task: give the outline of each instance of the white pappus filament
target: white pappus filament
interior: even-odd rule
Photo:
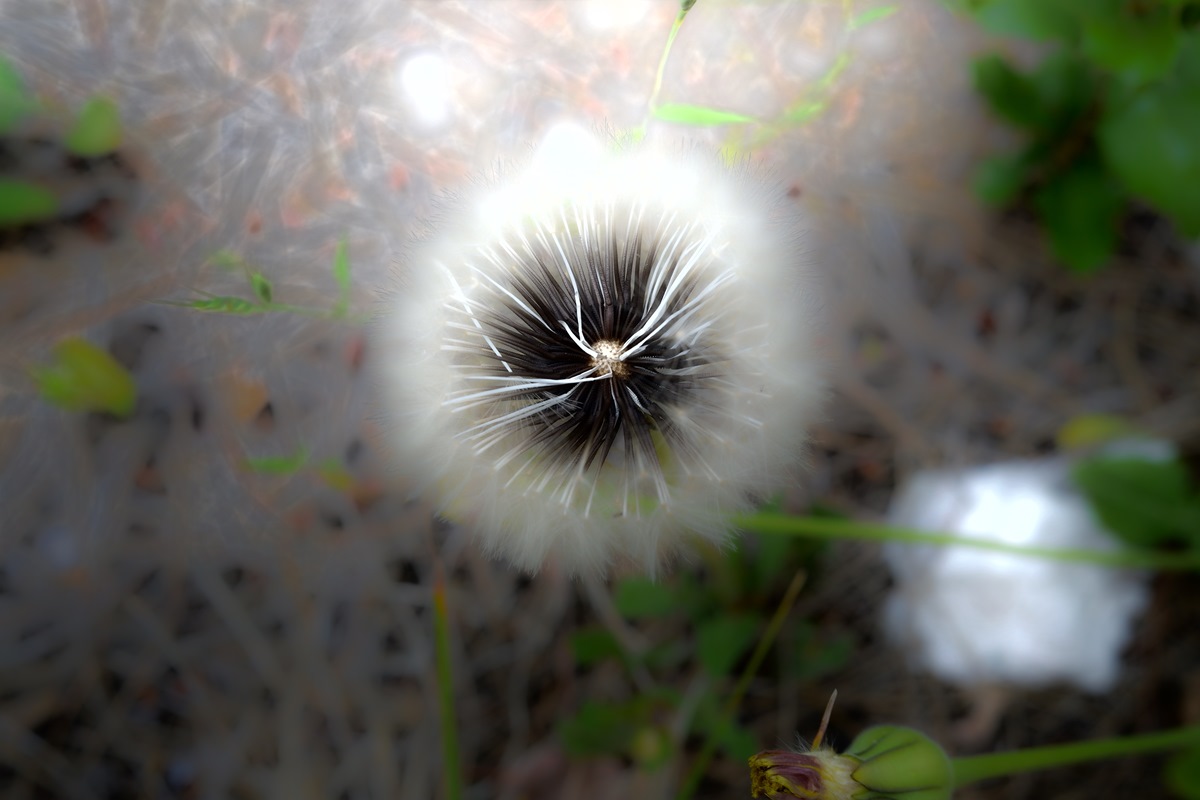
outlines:
[[[388,408],[402,464],[415,479],[429,482],[444,515],[473,527],[488,550],[532,571],[552,556],[571,572],[600,570],[627,560],[652,571],[663,557],[678,553],[691,535],[721,541],[729,534],[729,518],[785,481],[823,389],[813,342],[816,295],[782,193],[765,191],[746,171],[733,171],[693,153],[645,151],[601,151],[586,164],[563,175],[536,165],[461,205],[434,237],[416,246],[404,263],[403,285],[387,310],[382,335]]]

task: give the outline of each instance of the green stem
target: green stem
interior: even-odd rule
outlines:
[[[436,562],[433,591],[436,672],[442,740],[442,759],[444,790],[448,800],[462,800],[459,747],[456,728],[453,677],[449,638],[449,624],[444,573],[440,562]]]
[[[1169,731],[1067,744],[1039,747],[1011,752],[989,754],[952,759],[955,789],[986,779],[1085,762],[1200,745],[1200,724]]]
[[[792,608],[805,581],[805,572],[796,573],[758,642],[737,683],[722,709],[720,722],[726,723],[731,719],[777,636]],[[703,748],[694,763],[683,786],[676,796],[676,800],[688,800],[696,791],[716,750],[716,733],[718,726],[714,726],[706,738]]]
[[[855,539],[884,542],[964,546],[1004,553],[1079,563],[1126,568],[1141,568],[1165,571],[1200,570],[1200,553],[1171,553],[1126,549],[1113,551],[1025,546],[996,541],[971,538],[950,534],[914,530],[848,520],[794,516],[770,512],[761,512],[739,518],[736,523],[744,529],[762,534],[827,539]]]
[[[682,0],[679,11],[672,26],[660,58],[648,106],[647,115],[642,126],[644,130],[648,125],[650,116],[657,106],[667,63],[673,44],[688,13],[695,4],[696,0]]]

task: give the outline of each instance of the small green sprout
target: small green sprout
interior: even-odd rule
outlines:
[[[309,458],[309,452],[301,446],[292,456],[249,457],[245,459],[245,465],[250,471],[258,473],[279,476],[284,476],[294,474],[304,467]]]
[[[74,125],[65,138],[64,145],[71,154],[85,158],[97,157],[111,153],[120,147],[123,137],[119,111],[115,102],[105,97],[95,97],[86,104],[80,113]]]
[[[335,317],[345,316],[348,306],[351,286],[350,265],[348,251],[348,244],[346,238],[342,237],[339,241],[335,251],[333,263],[333,275],[338,288],[338,298],[333,313]]]
[[[119,417],[129,417],[133,412],[136,404],[137,390],[132,375],[106,351],[80,338],[72,338],[62,342],[54,349],[54,360],[50,365],[34,368],[31,374],[42,396],[53,404],[72,411],[89,411],[106,412]]]
[[[25,182],[0,178],[0,227],[16,227],[53,219],[58,211],[58,202],[53,193],[42,187]]]

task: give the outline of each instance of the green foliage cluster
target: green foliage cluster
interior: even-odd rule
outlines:
[[[1126,544],[1134,548],[1165,549],[1200,554],[1200,488],[1182,460],[1161,461],[1131,458],[1098,457],[1083,461],[1074,469],[1074,478],[1105,527]]]
[[[673,638],[655,642],[640,652],[631,652],[606,626],[583,627],[570,636],[575,663],[587,669],[614,662],[623,666],[631,687],[629,699],[613,701],[589,700],[560,726],[559,733],[569,753],[576,756],[618,755],[628,757],[644,769],[654,769],[678,754],[667,726],[684,708],[680,676],[696,674],[710,682],[690,716],[687,734],[712,741],[730,758],[743,761],[761,748],[753,734],[721,711],[728,682],[763,635],[772,606],[798,567],[811,561],[821,544],[782,537],[761,537],[727,553],[712,552],[703,575],[684,571],[665,582],[631,576],[614,586],[614,606],[629,624],[670,631]],[[811,623],[788,623],[788,634],[777,642],[787,679],[814,679],[842,668],[851,655],[851,640],[824,635]],[[636,672],[649,677],[650,685],[634,690]]]
[[[1200,3],[1193,0],[950,0],[992,32],[1048,43],[1052,52],[1034,69],[1023,70],[1001,55],[989,55],[974,63],[974,83],[997,116],[1023,132],[1025,141],[1016,152],[995,156],[982,165],[976,177],[976,191],[985,201],[998,207],[1027,202],[1041,219],[1056,257],[1073,271],[1088,272],[1104,266],[1115,253],[1121,219],[1131,200],[1141,201],[1173,222],[1179,232],[1188,237],[1200,236],[1200,82]]]

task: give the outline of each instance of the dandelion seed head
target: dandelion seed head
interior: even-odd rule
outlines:
[[[383,334],[389,411],[402,464],[430,483],[445,515],[472,527],[488,550],[532,571],[552,556],[573,572],[603,570],[621,560],[652,570],[661,560],[680,553],[691,536],[723,543],[730,530],[729,518],[789,478],[823,388],[814,336],[818,300],[782,192],[769,194],[752,177],[690,152],[622,151],[600,147],[567,170],[536,157],[525,171],[462,199],[433,237],[415,247],[405,264],[402,287],[388,309]]]

